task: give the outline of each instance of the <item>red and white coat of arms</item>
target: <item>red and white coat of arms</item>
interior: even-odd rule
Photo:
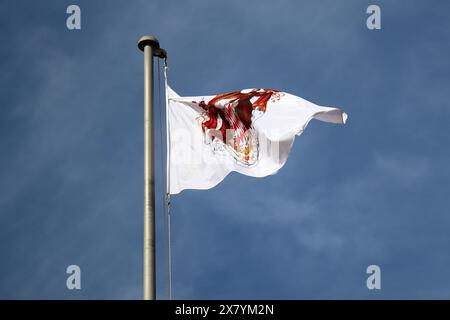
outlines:
[[[205,143],[210,144],[215,152],[227,152],[240,164],[247,166],[251,166],[257,163],[259,155],[259,146],[257,133],[253,127],[253,123],[265,113],[269,101],[273,102],[279,100],[283,94],[277,90],[267,89],[252,89],[248,90],[236,91],[218,95],[207,102],[203,101],[192,101],[205,111],[198,118],[203,133],[205,138]]]

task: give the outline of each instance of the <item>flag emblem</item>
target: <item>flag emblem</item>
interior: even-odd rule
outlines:
[[[229,154],[235,159],[237,163],[246,166],[251,166],[257,163],[259,156],[259,147],[258,136],[253,126],[253,122],[265,113],[269,101],[274,102],[278,101],[284,93],[271,89],[250,89],[220,94],[214,97],[207,102],[203,100],[193,102],[204,110],[197,119],[201,127],[204,138],[204,142],[211,147],[214,153]]]

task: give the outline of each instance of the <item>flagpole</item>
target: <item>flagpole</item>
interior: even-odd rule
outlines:
[[[144,247],[144,274],[143,294],[144,300],[156,300],[156,283],[155,260],[155,208],[154,157],[154,140],[153,117],[153,105],[154,99],[153,82],[153,56],[160,56],[162,51],[166,52],[160,48],[158,40],[152,36],[143,36],[138,43],[138,48],[144,52],[144,158]]]

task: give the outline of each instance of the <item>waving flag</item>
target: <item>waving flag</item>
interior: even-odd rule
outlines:
[[[168,146],[168,187],[170,194],[176,194],[185,189],[210,189],[223,180],[229,172],[234,171],[253,177],[262,177],[276,173],[286,162],[295,137],[303,132],[310,120],[315,119],[327,122],[342,124],[346,122],[347,116],[344,112],[337,108],[319,106],[292,94],[271,89],[249,89],[211,96],[179,97],[169,86],[166,91],[168,104],[167,110]]]

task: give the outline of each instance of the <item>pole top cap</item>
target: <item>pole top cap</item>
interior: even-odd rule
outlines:
[[[159,49],[160,45],[159,46],[159,42],[155,37],[147,35],[146,35],[142,37],[141,37],[138,43],[138,48],[142,51],[144,51],[145,46],[149,45],[154,49]]]

